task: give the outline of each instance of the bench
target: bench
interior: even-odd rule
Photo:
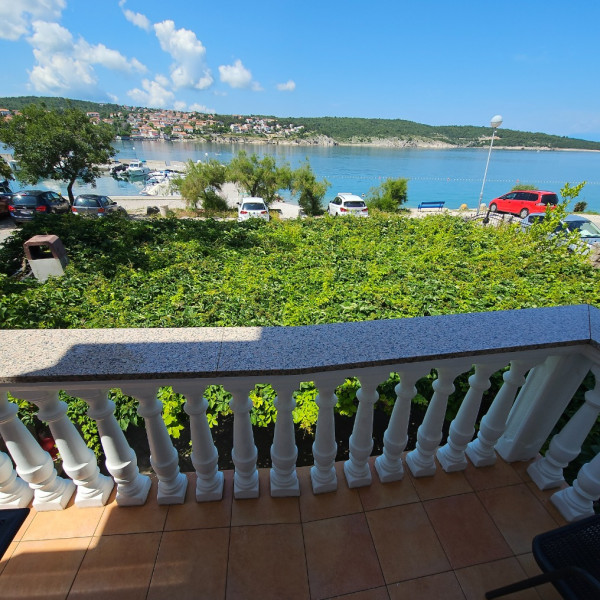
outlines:
[[[425,202],[421,202],[418,206],[418,211],[424,210],[427,209],[435,209],[442,210],[444,207],[445,202],[443,201],[423,201]]]

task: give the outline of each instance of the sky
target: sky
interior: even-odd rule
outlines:
[[[405,119],[431,125],[489,125],[492,116],[502,114],[504,127],[600,141],[600,45],[598,35],[600,4],[594,0],[527,0],[496,2],[477,0],[372,0],[368,2],[331,0],[292,2],[266,0],[213,2],[173,0],[0,0],[0,54],[2,61],[0,96],[58,96],[93,101],[224,114],[271,115],[281,118],[323,116]]]

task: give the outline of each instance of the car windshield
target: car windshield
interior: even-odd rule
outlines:
[[[12,204],[17,205],[33,205],[37,204],[38,197],[34,195],[23,194],[13,196],[12,200]]]
[[[262,203],[258,202],[247,202],[249,203],[244,203],[242,206],[242,210],[251,211],[259,211],[266,210],[266,206]]]
[[[544,204],[557,205],[558,203],[558,198],[556,194],[543,194],[541,198],[541,203]]]
[[[600,229],[594,223],[587,221],[582,220],[578,221],[573,221],[567,222],[567,226],[570,231],[579,231],[582,238],[591,237],[600,237]]]
[[[364,201],[345,201],[343,206],[350,208],[363,208],[366,206]]]
[[[75,202],[75,206],[84,207],[97,207],[97,202],[96,198],[92,197],[87,197],[83,196],[85,197],[80,197],[76,198]]]

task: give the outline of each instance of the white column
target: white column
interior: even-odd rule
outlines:
[[[393,408],[388,427],[384,434],[384,446],[382,455],[375,460],[375,466],[380,480],[384,483],[401,480],[404,474],[404,470],[402,462],[402,456],[408,440],[408,429],[412,399],[417,393],[415,382],[425,374],[421,371],[400,371],[400,382],[395,386],[396,400]]]
[[[252,403],[249,397],[249,392],[252,386],[250,383],[237,382],[228,384],[227,388],[232,394],[230,405],[234,414],[234,424],[232,458],[235,466],[234,479],[234,498],[239,499],[257,498],[259,494],[259,479],[256,465],[257,461],[257,449],[254,443],[250,414]]]
[[[23,508],[28,506],[33,497],[33,490],[20,478],[17,475],[13,468],[12,460],[4,453],[0,451],[0,509],[17,508]]]
[[[371,472],[368,462],[373,446],[373,408],[379,397],[377,387],[381,381],[379,372],[367,375],[361,375],[360,380],[361,386],[357,393],[358,405],[352,433],[349,442],[349,458],[344,464],[344,471],[348,486],[352,488],[371,485],[372,479]]]
[[[292,413],[296,404],[294,393],[298,385],[296,381],[288,380],[275,386],[277,394],[274,403],[277,410],[277,415],[274,432],[274,437],[271,452],[272,467],[270,471],[270,478],[271,496],[275,497],[300,496],[299,482],[296,471],[296,462],[298,451],[295,441],[295,433]]]
[[[128,443],[123,432],[114,415],[115,405],[108,397],[109,389],[99,389],[77,390],[76,394],[89,404],[88,415],[96,421],[102,446],[106,459],[105,464],[107,469],[113,477],[117,487],[116,501],[119,506],[137,506],[145,504],[152,483],[148,476],[140,474],[135,453]]]
[[[436,472],[435,453],[442,438],[442,431],[446,410],[448,398],[455,388],[453,382],[459,371],[455,368],[441,367],[437,369],[438,377],[432,384],[434,393],[427,409],[424,419],[417,432],[417,447],[406,455],[406,463],[414,477],[432,476]]]
[[[335,436],[334,407],[338,401],[335,394],[336,382],[325,380],[315,382],[319,391],[315,401],[319,409],[314,442],[312,447],[314,463],[310,471],[313,493],[318,494],[337,490],[337,478],[334,464],[337,453],[337,446]]]
[[[48,423],[51,432],[63,462],[63,469],[77,486],[75,505],[81,508],[104,506],[107,502],[114,485],[113,479],[100,474],[94,452],[88,447],[75,427],[67,417],[67,403],[60,400],[58,391],[28,391],[19,393],[21,397],[39,406],[38,418]]]
[[[75,490],[75,485],[72,481],[58,477],[51,456],[43,450],[30,432],[16,416],[18,409],[16,405],[8,401],[7,392],[3,390],[0,393],[0,433],[15,464],[17,473],[34,491],[33,507],[38,511],[61,510],[65,508]]]
[[[162,404],[157,397],[158,386],[128,385],[122,390],[139,400],[138,414],[144,418],[150,451],[150,460],[152,467],[158,478],[158,490],[157,499],[159,504],[180,504],[184,502],[188,479],[179,469],[179,456],[173,445],[162,417]]]
[[[563,469],[580,454],[583,443],[594,425],[600,412],[600,366],[592,369],[596,378],[595,388],[586,392],[584,403],[572,417],[562,430],[554,436],[544,458],[533,463],[528,467],[527,471],[531,478],[542,491],[556,487],[560,487],[564,480]]]
[[[222,499],[223,495],[224,476],[222,472],[218,470],[218,453],[214,443],[206,415],[208,403],[199,384],[179,384],[176,390],[186,396],[186,401],[183,408],[190,418],[190,427],[192,446],[191,460],[196,472],[196,502],[218,501]]]
[[[491,375],[501,367],[496,364],[475,364],[475,373],[468,378],[470,386],[455,418],[450,425],[448,440],[446,444],[437,450],[437,457],[444,471],[449,472],[464,470],[467,466],[467,461],[465,453],[468,444],[473,438],[475,431],[475,426],[483,394],[491,386],[490,379]]]
[[[485,416],[481,420],[479,433],[476,439],[468,444],[466,451],[467,456],[475,467],[490,466],[496,463],[496,455],[494,448],[498,440],[505,430],[507,419],[519,388],[525,381],[524,375],[531,367],[531,361],[513,360],[510,364],[510,369],[503,374],[504,383],[498,392]]]
[[[576,479],[571,487],[561,490],[551,496],[551,501],[558,509],[564,518],[570,522],[594,515],[593,503],[600,498],[600,454],[597,454],[592,460],[584,465],[580,470]]]

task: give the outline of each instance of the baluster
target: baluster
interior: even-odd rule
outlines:
[[[442,367],[437,369],[438,377],[433,383],[434,393],[430,402],[423,421],[417,432],[417,442],[415,450],[408,453],[406,457],[406,463],[415,477],[432,476],[436,470],[434,457],[442,437],[442,428],[445,416],[448,398],[455,388],[453,382],[458,373],[455,368]]]
[[[554,493],[551,497],[551,501],[558,509],[564,518],[570,522],[586,517],[594,515],[593,503],[600,498],[600,454],[597,454],[591,461],[587,463],[580,469],[577,477],[572,486]]]
[[[114,415],[115,403],[108,398],[109,389],[78,389],[74,393],[89,404],[88,415],[96,421],[101,442],[106,459],[105,464],[107,469],[113,477],[117,486],[116,501],[119,506],[136,506],[145,504],[152,483],[148,476],[140,474],[137,463],[137,458],[134,451],[129,445],[121,428]]]
[[[17,475],[13,468],[12,460],[4,453],[0,451],[0,508],[20,508],[27,507],[33,498],[33,490],[20,478]]]
[[[273,443],[271,447],[271,454],[272,466],[270,474],[271,497],[300,496],[299,482],[296,471],[296,463],[298,451],[295,441],[295,432],[292,413],[296,405],[294,393],[298,386],[298,382],[289,380],[276,385],[277,396],[273,402],[277,410],[277,417],[275,425]]]
[[[254,442],[250,413],[253,405],[248,395],[252,384],[236,382],[228,386],[232,394],[230,405],[234,414],[234,424],[232,458],[235,466],[234,479],[234,497],[238,499],[257,498],[259,494],[259,479],[256,465],[257,461],[257,449]]]
[[[564,480],[563,469],[580,454],[583,443],[594,425],[600,412],[600,366],[592,369],[596,379],[595,388],[586,392],[584,403],[572,417],[562,430],[554,436],[544,458],[533,463],[528,467],[527,471],[531,478],[541,490],[549,489],[560,486]]]
[[[33,436],[17,417],[18,407],[8,401],[7,391],[2,390],[0,394],[0,433],[15,464],[17,473],[34,491],[33,507],[38,511],[61,510],[65,508],[75,490],[75,485],[72,481],[58,477],[52,459],[48,453],[43,450]]]
[[[493,401],[492,405],[481,421],[478,437],[467,445],[466,454],[475,467],[492,466],[496,461],[496,454],[493,448],[505,430],[507,420],[518,390],[525,382],[525,374],[531,367],[531,361],[515,360],[510,362],[510,369],[503,374],[503,384]]]
[[[77,486],[77,492],[75,498],[75,505],[81,508],[104,506],[107,501],[114,486],[113,480],[101,474],[99,470],[94,452],[88,447],[75,427],[67,416],[67,403],[59,399],[59,391],[29,391],[19,394],[25,399],[39,406],[38,418],[48,423],[51,432],[63,462],[63,469]]]
[[[352,433],[349,440],[349,458],[344,464],[344,471],[349,488],[366,486],[371,484],[372,478],[368,462],[373,446],[373,408],[379,397],[376,389],[381,380],[381,376],[378,372],[360,377],[361,386],[357,393],[357,398],[359,402]]]
[[[408,429],[412,397],[416,396],[417,390],[415,384],[418,379],[423,376],[423,371],[413,372],[400,371],[400,382],[394,387],[397,398],[393,408],[388,427],[384,434],[384,443],[383,454],[375,460],[375,465],[380,481],[386,483],[403,479],[404,471],[402,463],[402,456],[408,440]]]
[[[180,504],[184,502],[188,478],[180,472],[178,454],[173,445],[162,417],[162,404],[157,397],[158,386],[154,384],[150,386],[138,385],[128,385],[122,388],[124,392],[139,399],[138,414],[145,419],[145,425],[150,451],[150,463],[158,478],[158,490],[157,499],[159,504]]]
[[[218,470],[218,452],[215,446],[207,419],[206,414],[208,403],[199,384],[178,384],[177,390],[186,396],[186,401],[183,408],[190,418],[190,429],[192,445],[192,452],[191,459],[196,472],[196,502],[204,502],[221,500],[223,496],[224,476],[222,472]]]
[[[494,365],[476,364],[474,374],[469,377],[468,381],[470,386],[455,418],[450,426],[447,444],[437,450],[437,457],[444,471],[449,472],[464,470],[467,466],[465,451],[475,432],[475,426],[483,394],[491,385],[490,376],[502,366]]]
[[[312,447],[314,463],[310,471],[313,494],[319,494],[337,490],[337,478],[334,464],[337,452],[337,447],[335,435],[334,408],[337,402],[337,396],[335,395],[336,383],[327,380],[315,382],[319,391],[315,401],[319,409],[314,441]]]

